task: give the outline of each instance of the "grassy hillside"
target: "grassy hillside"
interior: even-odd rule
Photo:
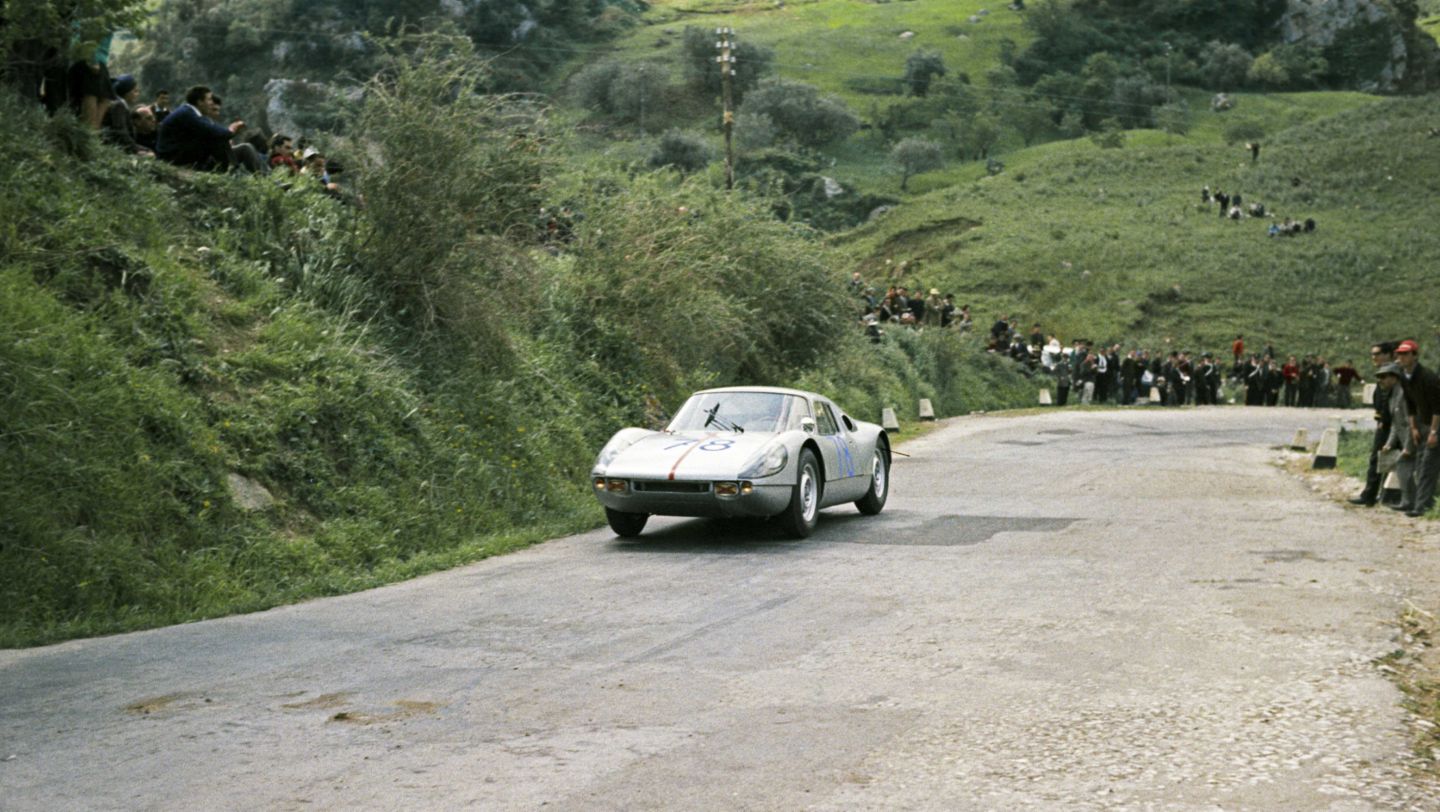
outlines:
[[[930,190],[877,222],[836,238],[860,269],[878,270],[886,260],[918,262],[925,282],[953,290],[976,306],[978,316],[1012,312],[1069,336],[1132,340],[1154,346],[1214,348],[1243,332],[1256,347],[1270,340],[1279,351],[1359,357],[1372,337],[1407,335],[1429,338],[1440,324],[1440,300],[1424,294],[1440,261],[1440,234],[1433,226],[1440,194],[1440,164],[1433,159],[1436,141],[1425,134],[1435,123],[1436,97],[1376,101],[1279,130],[1266,137],[1260,158],[1208,138],[1174,139],[1152,131],[1131,133],[1126,147],[1105,150],[1088,140],[1055,143],[1007,155],[1004,173],[936,189],[929,175]],[[1204,185],[1242,194],[1280,216],[1319,221],[1316,234],[1269,239],[1264,220],[1221,221],[1214,206],[1200,206],[1200,189]],[[1323,95],[1316,102],[1347,107],[1356,100]],[[1304,98],[1294,100],[1303,120]]]
[[[985,72],[998,64],[1004,39],[1021,46],[1029,40],[1021,15],[1006,8],[1004,3],[989,3],[982,0],[914,0],[910,2],[877,3],[860,0],[800,0],[796,2],[729,0],[657,0],[643,18],[645,25],[620,40],[617,46],[626,57],[673,63],[680,29],[687,25],[735,28],[738,38],[774,49],[776,75],[813,84],[844,99],[854,109],[864,111],[876,97],[856,90],[857,84],[902,77],[906,58],[919,49],[942,54],[947,69],[968,74],[974,82],[983,83]],[[989,9],[979,22],[971,23],[968,18]]]
[[[828,392],[855,415],[875,419],[886,404],[913,420],[918,397],[931,397],[942,415],[1028,402],[1034,392],[1010,365],[948,335],[903,332],[878,347],[862,340],[845,297],[843,263],[810,232],[774,220],[765,201],[727,196],[702,179],[571,172],[546,152],[543,126],[524,110],[454,93],[453,53],[438,66],[397,67],[371,89],[361,119],[373,141],[349,171],[361,175],[367,206],[345,206],[302,183],[197,174],[123,156],[64,115],[51,120],[6,94],[0,102],[0,186],[0,379],[0,646],[24,645],[191,620],[355,590],[476,559],[601,522],[586,476],[596,451],[614,429],[645,423],[647,395],[672,411],[693,387],[740,382],[810,386]],[[585,212],[567,242],[545,242],[534,224],[537,201]]]

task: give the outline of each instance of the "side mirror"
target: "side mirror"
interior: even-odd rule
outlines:
[[[800,423],[801,430],[809,434],[814,434],[817,430],[817,421],[812,417],[807,416],[801,418]]]

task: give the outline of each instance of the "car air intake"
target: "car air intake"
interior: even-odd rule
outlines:
[[[710,482],[682,481],[634,481],[632,485],[633,489],[638,492],[667,493],[706,493],[710,491]]]

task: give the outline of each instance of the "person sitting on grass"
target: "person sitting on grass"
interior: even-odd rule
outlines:
[[[178,166],[205,171],[228,171],[232,165],[230,139],[245,126],[244,120],[235,120],[227,127],[211,119],[219,115],[219,107],[210,88],[201,85],[193,87],[187,92],[185,101],[159,124],[156,155],[163,160]]]

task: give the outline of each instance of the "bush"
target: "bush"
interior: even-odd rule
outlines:
[[[903,79],[912,95],[919,97],[926,96],[934,77],[944,77],[947,72],[942,56],[939,52],[919,51],[910,55],[906,61]]]
[[[768,80],[750,93],[741,109],[743,114],[768,116],[782,133],[803,146],[816,147],[844,140],[859,128],[860,120],[838,99],[831,96],[822,96],[817,88],[805,83],[787,80]]]
[[[914,175],[942,168],[944,164],[942,148],[935,142],[919,138],[907,138],[896,144],[890,152],[890,161],[901,169],[902,175],[901,191],[907,190],[909,178]]]
[[[482,95],[473,89],[483,85],[484,71],[466,38],[428,36],[420,58],[407,57],[411,43],[398,43],[391,53],[392,65],[367,85],[364,104],[357,114],[356,132],[365,132],[369,148],[362,151],[361,188],[366,199],[371,233],[359,236],[358,267],[389,302],[387,314],[424,333],[445,326],[483,331],[477,338],[499,350],[488,299],[470,294],[468,287],[484,290],[502,281],[504,252],[497,252],[494,239],[528,233],[541,202],[538,182],[543,172],[542,113],[522,100]]]
[[[591,111],[607,115],[612,114],[615,110],[609,94],[621,69],[620,63],[613,61],[601,61],[587,66],[575,75],[570,81],[571,94],[578,104]]]
[[[722,91],[722,76],[716,58],[720,53],[715,46],[717,39],[713,29],[688,25],[684,30],[681,48],[687,82],[693,87],[706,93],[717,94]],[[737,105],[769,73],[774,59],[774,52],[768,48],[744,41],[735,41],[731,51],[736,61],[732,64],[736,75],[732,79],[733,100]]]
[[[779,130],[772,119],[766,114],[744,113],[737,115],[733,135],[736,144],[746,150],[758,150],[773,146],[779,134]]]
[[[1212,41],[1206,46],[1202,61],[1202,73],[1207,83],[1216,90],[1225,91],[1232,90],[1242,85],[1250,69],[1253,59],[1252,55],[1236,44]]]
[[[673,129],[666,132],[659,141],[656,148],[647,161],[648,165],[653,168],[672,167],[684,172],[694,172],[704,168],[712,160],[712,152],[703,139],[695,134]]]
[[[612,114],[622,121],[643,123],[648,111],[658,110],[663,107],[665,89],[668,83],[666,71],[655,63],[635,63],[622,66],[614,78],[608,92],[609,101]]]

